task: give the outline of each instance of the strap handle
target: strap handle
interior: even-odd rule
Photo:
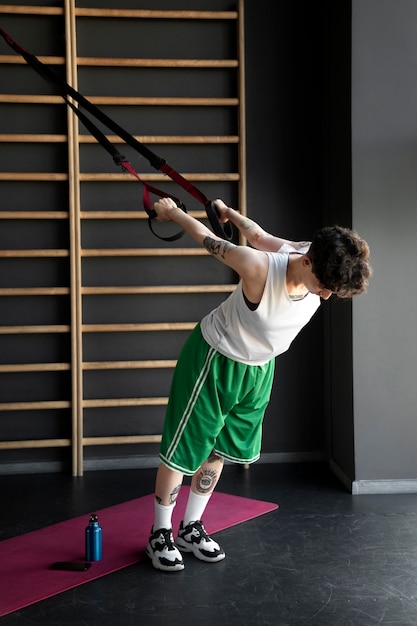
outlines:
[[[223,224],[219,222],[217,210],[213,201],[209,201],[205,206],[206,213],[214,233],[219,236],[230,241],[233,236],[233,227],[230,221]]]

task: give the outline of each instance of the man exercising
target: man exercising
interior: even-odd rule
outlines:
[[[249,465],[260,458],[263,419],[270,397],[274,373],[275,357],[287,351],[294,339],[319,308],[321,300],[328,300],[332,294],[343,299],[365,293],[371,273],[369,246],[355,231],[339,226],[324,227],[317,231],[311,242],[293,242],[269,234],[253,221],[242,216],[219,199],[215,203],[221,223],[231,221],[246,238],[249,245],[236,245],[217,236],[202,223],[179,208],[171,198],[163,198],[153,205],[159,222],[174,221],[216,259],[236,271],[240,279],[235,291],[221,304],[202,319],[189,336],[181,352],[174,372],[164,424],[155,489],[154,520],[146,550],[156,570],[177,571],[185,568],[181,552],[190,552],[202,561],[217,562],[225,558],[225,551],[205,532],[202,516],[222,472],[224,460]],[[174,544],[172,524],[172,513],[185,475],[192,477],[188,503]]]

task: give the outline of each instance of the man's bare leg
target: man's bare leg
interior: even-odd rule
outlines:
[[[172,531],[172,515],[178,494],[182,484],[183,474],[172,470],[163,464],[158,467],[155,490],[154,511],[154,522],[146,549],[146,553],[152,561],[153,566],[157,569],[165,571],[179,571],[184,569],[183,557],[174,543]]]
[[[197,558],[206,562],[217,562],[225,558],[225,553],[218,543],[213,540],[206,532],[201,520],[203,514],[220,477],[223,467],[223,459],[213,453],[201,466],[193,476],[191,483],[191,488],[183,521],[181,522],[176,544],[183,552],[192,552]]]
[[[172,470],[165,465],[161,463],[157,471],[155,491],[155,497],[158,503],[167,506],[174,504],[178,496],[183,480],[183,474],[179,472]]]

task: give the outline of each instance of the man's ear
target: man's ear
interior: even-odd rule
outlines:
[[[308,267],[312,265],[310,258],[306,255],[304,255],[303,258],[302,264],[306,267]]]

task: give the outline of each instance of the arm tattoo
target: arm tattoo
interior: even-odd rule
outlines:
[[[225,241],[219,241],[210,237],[204,237],[203,244],[207,251],[214,256],[220,256],[224,258],[229,250],[236,247],[235,245],[229,242]]]
[[[242,229],[247,230],[247,231],[252,229],[253,228],[253,224],[250,220],[246,219],[242,219],[240,223],[240,227],[241,225]]]

